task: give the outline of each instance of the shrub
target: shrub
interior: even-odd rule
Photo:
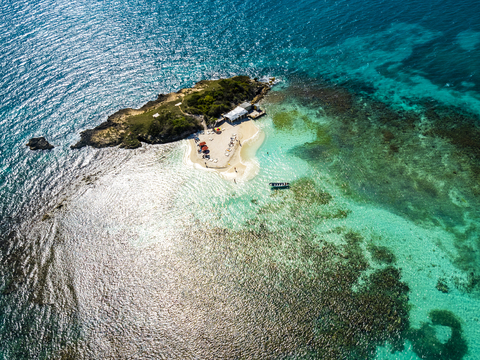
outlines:
[[[159,136],[163,129],[158,120],[154,120],[151,124],[149,128],[148,134],[153,136],[155,137]]]
[[[172,123],[173,128],[172,129],[173,133],[178,135],[184,132],[192,127],[192,124],[188,122],[188,121],[185,117],[181,117],[173,120]]]
[[[186,102],[188,106],[187,111],[192,114],[200,114],[212,117],[218,117],[222,112],[226,112],[232,108],[232,103],[238,103],[246,99],[252,99],[255,95],[254,87],[250,82],[248,76],[238,76],[231,79],[221,79],[218,83],[221,87],[211,91],[206,91],[202,94],[194,94],[190,96]]]

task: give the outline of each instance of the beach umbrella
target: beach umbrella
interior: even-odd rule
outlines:
[[[208,147],[206,146],[202,146],[201,150],[202,149],[204,151],[208,150]]]
[[[200,141],[199,146],[203,147],[202,146],[206,145],[206,142],[201,142]]]

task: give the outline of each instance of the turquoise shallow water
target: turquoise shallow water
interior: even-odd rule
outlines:
[[[0,356],[6,359],[39,358],[139,358],[418,359],[479,359],[479,173],[479,59],[480,33],[477,4],[442,1],[269,2],[82,2],[23,1],[1,3],[0,152],[1,183]],[[138,107],[158,94],[174,91],[203,79],[234,75],[277,76],[281,81],[262,102],[269,115],[256,122],[266,138],[251,160],[259,167],[255,178],[235,184],[211,172],[198,171],[184,162],[186,142],[144,147],[133,151],[114,149],[70,151],[81,130],[97,125],[120,107]],[[29,152],[24,145],[31,136],[45,135],[57,148],[45,153]],[[269,181],[290,181],[289,190],[270,191]]]

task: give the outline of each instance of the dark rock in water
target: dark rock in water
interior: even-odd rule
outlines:
[[[449,292],[449,288],[444,279],[439,279],[436,286],[437,290],[438,290],[444,293],[448,293]]]
[[[49,143],[44,137],[39,137],[37,138],[31,138],[27,144],[25,145],[29,147],[30,147],[31,150],[47,150],[52,149],[55,147]]]
[[[42,218],[41,221],[45,221],[51,219],[52,217],[52,215],[47,213],[45,213]]]

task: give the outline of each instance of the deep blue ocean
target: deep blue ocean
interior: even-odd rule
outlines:
[[[448,0],[360,1],[160,1],[0,1],[0,359],[263,359],[480,359],[480,69],[480,3]],[[145,146],[133,151],[114,148],[70,150],[83,130],[95,127],[120,108],[137,108],[158,95],[189,87],[201,80],[235,76],[274,77],[280,81],[262,102],[269,115],[257,122],[266,139],[251,157],[259,169],[254,178],[236,185],[214,174],[201,172],[184,164],[185,142]],[[56,147],[49,151],[31,151],[24,144],[36,136],[43,136]],[[273,179],[293,182],[291,191],[273,193],[264,185]]]

